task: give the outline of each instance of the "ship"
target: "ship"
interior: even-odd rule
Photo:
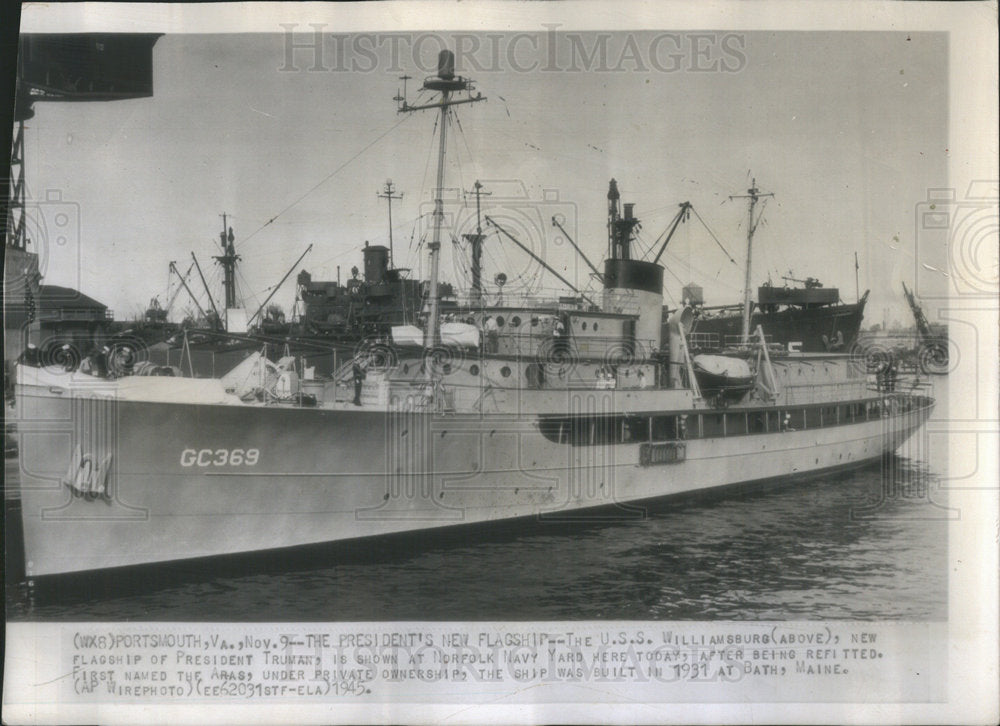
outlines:
[[[290,355],[276,362],[250,358],[220,378],[130,376],[110,379],[23,365],[16,370],[22,519],[27,577],[36,578],[226,556],[512,521],[573,522],[588,514],[640,519],[651,506],[696,493],[802,478],[865,465],[893,452],[928,419],[935,400],[918,392],[871,386],[868,375],[845,354],[777,351],[758,326],[733,349],[712,354],[732,359],[740,390],[701,388],[698,369],[726,378],[730,369],[704,359],[696,369],[691,308],[676,311],[662,327],[663,266],[633,257],[634,217],[609,195],[609,243],[600,278],[601,292],[572,309],[515,309],[493,341],[487,321],[443,321],[439,283],[446,135],[456,105],[484,101],[471,80],[455,74],[454,53],[443,50],[436,73],[422,83],[436,98],[418,105],[400,104],[398,112],[437,111],[439,142],[433,238],[429,243],[428,311],[422,327],[394,326],[393,343],[381,356],[364,349],[327,378],[309,378]]]
[[[424,283],[406,276],[409,270],[394,268],[390,263],[390,249],[382,245],[369,245],[366,241],[363,251],[363,274],[354,266],[351,271],[351,278],[343,285],[338,281],[315,281],[306,269],[297,274],[298,298],[302,305],[296,334],[301,337],[316,337],[348,341],[388,334],[393,326],[414,324],[419,320],[424,302]],[[451,286],[442,283],[441,296],[447,298],[454,296]]]
[[[751,301],[752,257],[754,236],[763,212],[755,213],[758,202],[774,195],[759,188],[753,179],[745,194],[730,196],[730,200],[746,199],[748,203],[744,297],[742,305],[704,306],[701,287],[692,284],[685,287],[681,295],[696,310],[692,341],[710,347],[727,346],[746,338],[749,332],[759,326],[767,331],[769,342],[788,350],[813,353],[849,351],[856,344],[869,292],[859,295],[855,304],[843,303],[838,288],[825,287],[817,278],[796,279],[789,275],[784,277],[785,285],[778,287],[768,282],[758,287],[756,301]],[[855,271],[857,276],[858,265],[855,253]],[[800,284],[794,287],[788,286],[788,282]]]
[[[826,352],[849,351],[857,342],[869,293],[867,289],[855,303],[841,302],[839,289],[835,287],[824,287],[818,279],[809,277],[796,286],[763,284],[757,288],[757,298],[751,309],[750,328],[763,327],[774,344],[803,352]],[[699,306],[697,320],[693,331],[702,342],[723,344],[741,337],[742,307],[737,305],[719,306]]]

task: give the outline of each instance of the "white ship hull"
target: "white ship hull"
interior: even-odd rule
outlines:
[[[798,430],[773,424],[786,411],[804,409],[801,404],[729,413],[745,421],[747,430],[725,437],[696,429],[699,414],[707,428],[716,411],[669,408],[681,392],[593,390],[536,393],[519,413],[449,414],[367,407],[313,408],[112,400],[39,385],[19,386],[20,479],[26,573],[30,577],[276,549],[402,532],[528,517],[567,519],[582,510],[604,506],[619,517],[642,516],[636,502],[862,464],[894,450],[928,418],[933,401],[914,397],[856,416],[831,406],[826,425]],[[546,435],[539,422],[570,414],[619,427],[620,419],[602,417],[601,411],[634,415],[628,435],[602,432],[615,443],[599,443],[601,431],[585,433],[575,441],[549,424]],[[688,431],[665,439],[654,431],[648,417],[665,413],[690,414]],[[649,442],[672,462],[654,463]]]

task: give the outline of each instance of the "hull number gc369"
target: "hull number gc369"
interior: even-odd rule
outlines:
[[[258,462],[260,453],[257,448],[243,449],[239,448],[231,449],[220,448],[216,449],[207,449],[184,449],[181,454],[180,462],[182,466],[187,467],[255,466]]]

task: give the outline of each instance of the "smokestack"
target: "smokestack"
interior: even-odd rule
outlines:
[[[624,220],[633,220],[633,213],[634,203],[626,203],[623,205],[624,209]]]

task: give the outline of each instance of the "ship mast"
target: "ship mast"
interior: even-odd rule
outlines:
[[[394,267],[393,242],[392,216],[391,212],[393,200],[402,200],[403,194],[394,194],[395,189],[391,179],[386,179],[384,191],[377,193],[378,198],[386,199],[388,203],[389,239],[389,267]]]
[[[220,234],[220,243],[223,254],[214,257],[222,266],[224,275],[225,311],[224,327],[228,331],[228,311],[236,307],[236,283],[235,278],[236,264],[241,258],[235,253],[234,242],[235,237],[232,228],[227,226],[227,215],[222,213],[223,228]]]
[[[441,92],[440,100],[434,103],[411,106],[405,101],[405,85],[403,95],[397,95],[396,100],[402,99],[397,112],[409,112],[433,108],[440,109],[438,163],[435,196],[433,235],[429,248],[430,261],[429,316],[425,333],[425,348],[433,348],[438,342],[439,295],[438,291],[440,240],[444,214],[443,205],[444,164],[448,121],[451,107],[456,105],[486,100],[481,94],[457,100],[451,98],[453,93],[463,91],[470,92],[474,89],[471,80],[455,75],[455,57],[451,50],[441,50],[438,59],[438,74],[425,80],[423,86],[425,90]]]
[[[482,249],[482,244],[485,238],[482,232],[481,221],[481,194],[491,195],[487,192],[482,192],[483,186],[477,179],[474,185],[474,191],[476,198],[477,225],[475,234],[466,234],[462,236],[471,244],[471,285],[470,304],[479,305],[482,301],[482,292],[481,277],[482,267],[481,263]]]
[[[751,187],[745,195],[731,195],[729,200],[741,198],[748,199],[747,253],[745,275],[742,329],[742,344],[747,344],[749,340],[751,312],[751,276],[752,242],[756,227],[761,217],[754,221],[754,210],[758,200],[765,197],[773,197],[773,193],[762,193],[760,189],[756,187],[756,180],[752,179]]]

